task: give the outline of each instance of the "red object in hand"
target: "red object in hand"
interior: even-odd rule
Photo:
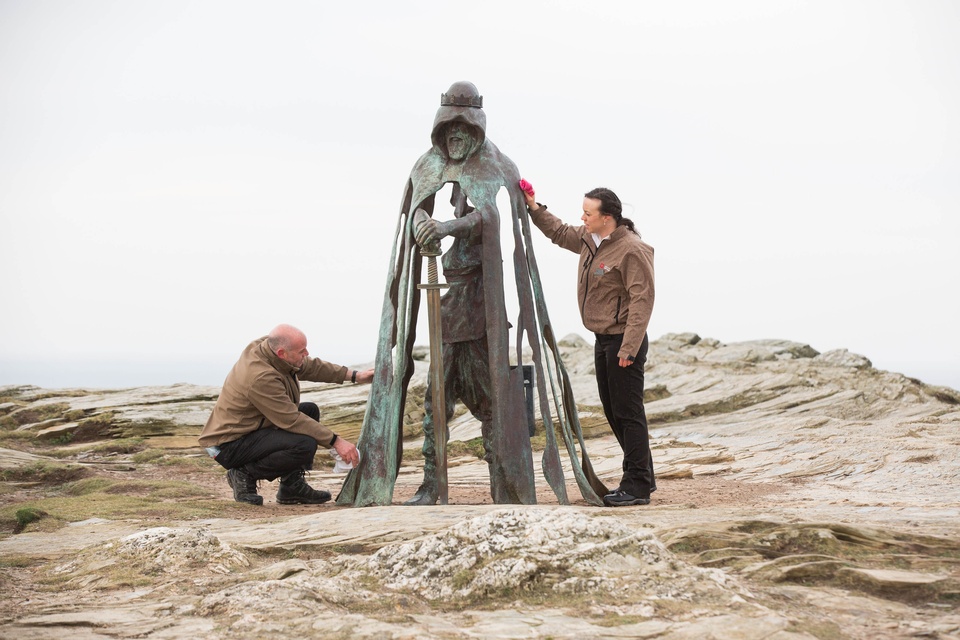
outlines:
[[[527,194],[532,196],[534,194],[534,190],[533,185],[524,179],[521,179],[519,183],[520,189]]]

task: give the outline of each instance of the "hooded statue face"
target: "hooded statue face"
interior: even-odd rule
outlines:
[[[445,144],[447,154],[450,159],[456,162],[462,161],[471,155],[479,146],[480,137],[474,127],[460,120],[456,120],[445,125],[443,130],[442,137]]]
[[[462,81],[452,84],[447,93],[441,95],[441,105],[436,114],[431,134],[431,141],[435,149],[451,162],[461,163],[482,147],[485,141],[486,116],[482,108],[482,97],[473,83]]]

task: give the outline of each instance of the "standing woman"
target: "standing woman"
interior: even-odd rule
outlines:
[[[644,369],[648,347],[647,329],[654,303],[654,248],[643,242],[632,221],[622,216],[622,205],[615,193],[607,188],[597,188],[586,193],[583,202],[582,227],[564,223],[536,201],[532,185],[521,179],[528,210],[534,223],[554,244],[580,254],[578,282],[578,297],[583,325],[595,333],[595,365],[599,394],[606,417],[623,451],[622,477],[619,487],[604,497],[604,503],[609,506],[645,505],[650,503],[650,493],[656,489],[646,416],[643,403]]]

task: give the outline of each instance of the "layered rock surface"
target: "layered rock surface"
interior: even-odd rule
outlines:
[[[728,344],[690,334],[670,334],[652,342],[647,365],[647,408],[660,487],[649,507],[613,510],[561,505],[544,489],[538,507],[477,504],[487,485],[486,463],[466,455],[450,461],[451,505],[444,507],[313,508],[288,515],[271,501],[245,518],[211,513],[199,520],[158,523],[148,516],[77,521],[55,531],[27,530],[0,538],[0,577],[13,594],[0,609],[0,637],[231,637],[288,636],[406,638],[436,637],[837,638],[958,637],[960,625],[960,393],[873,368],[866,357],[840,350],[820,354],[808,345],[775,339]],[[219,389],[176,385],[117,391],[49,390],[26,387],[0,389],[0,416],[22,436],[65,439],[63,447],[133,436],[145,438],[150,446],[202,459],[195,440]],[[593,376],[592,346],[574,335],[561,342],[594,468],[609,485],[617,484],[621,454],[602,417]],[[354,438],[362,419],[367,387],[304,384],[304,399],[316,401],[337,430]],[[105,474],[163,471],[125,455],[99,456],[83,451],[73,461]],[[412,384],[405,447],[415,451],[427,362],[421,359]],[[48,459],[39,448],[0,449],[0,469],[19,469]],[[406,458],[397,485],[397,501],[413,492],[422,473],[415,454]],[[480,435],[477,421],[460,410],[451,427],[451,439],[465,441]],[[326,468],[312,472],[311,481],[335,490],[341,476]],[[17,581],[35,585],[18,597]],[[568,472],[570,497],[579,495]]]

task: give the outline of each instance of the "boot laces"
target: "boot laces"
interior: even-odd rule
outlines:
[[[303,469],[299,469],[288,474],[280,480],[291,488],[297,487],[306,483],[305,476],[305,472]]]

